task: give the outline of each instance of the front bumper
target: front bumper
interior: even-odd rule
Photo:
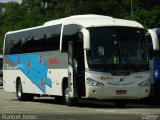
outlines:
[[[102,87],[99,87],[87,86],[86,93],[86,97],[88,98],[92,98],[104,100],[111,99],[141,99],[149,96],[150,91],[150,87],[148,86],[144,87],[132,86],[116,86],[104,87],[106,86]],[[127,91],[125,92],[116,92],[118,91]]]

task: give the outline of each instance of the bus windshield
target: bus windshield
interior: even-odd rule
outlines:
[[[89,68],[94,71],[101,71],[116,72],[120,72],[124,71],[131,72],[148,70],[148,55],[147,51],[145,34],[143,29],[139,28],[129,27],[113,26],[111,27],[92,27],[88,28],[88,29],[90,33],[90,43],[91,49],[87,51],[87,57]]]

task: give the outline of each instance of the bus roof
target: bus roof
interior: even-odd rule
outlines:
[[[123,26],[136,27],[143,28],[143,26],[139,23],[135,21],[121,19],[117,19],[112,17],[100,15],[94,15],[90,14],[88,15],[77,15],[64,18],[50,21],[44,23],[44,25],[33,27],[25,29],[14,31],[7,32],[6,34],[9,34],[21,32],[29,30],[33,30],[38,28],[50,26],[51,25],[62,24],[66,25],[67,24],[78,24],[84,27],[85,28],[89,27],[104,26]]]
[[[64,18],[56,20],[49,21],[44,24],[45,26],[57,24],[70,24],[74,23],[73,24],[77,23],[83,26],[84,27],[89,27],[104,26],[123,26],[138,27],[143,28],[143,26],[139,23],[134,21],[121,19],[117,19],[109,16],[97,15],[87,14],[89,15],[77,15]]]

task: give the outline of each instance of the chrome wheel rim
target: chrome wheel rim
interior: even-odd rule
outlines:
[[[22,94],[21,89],[21,83],[18,87],[18,97],[21,97]]]
[[[66,88],[65,93],[65,99],[67,103],[69,100],[69,88]]]

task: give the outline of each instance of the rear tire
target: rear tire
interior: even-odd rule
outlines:
[[[66,82],[64,86],[63,96],[64,98],[64,103],[69,106],[73,106],[77,104],[78,100],[79,99],[73,98],[71,98],[69,92],[68,82]]]
[[[33,100],[34,96],[33,94],[23,93],[22,85],[20,80],[18,80],[16,87],[16,95],[18,100],[21,101],[30,100],[28,101]]]

